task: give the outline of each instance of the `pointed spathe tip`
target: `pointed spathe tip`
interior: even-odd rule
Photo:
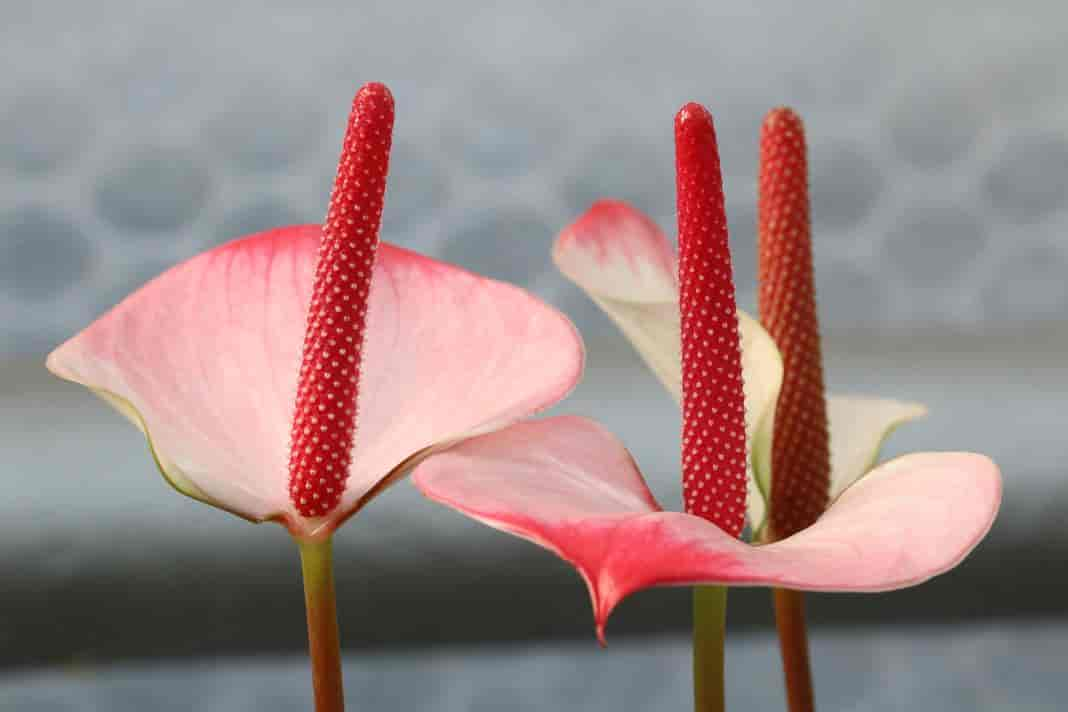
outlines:
[[[603,649],[607,648],[606,628],[608,620],[615,605],[615,602],[595,599],[594,606],[595,632],[599,647]]]

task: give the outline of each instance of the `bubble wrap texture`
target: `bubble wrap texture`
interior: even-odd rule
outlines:
[[[349,101],[355,88],[370,79],[389,83],[397,99],[396,147],[382,237],[528,286],[567,310],[589,336],[613,327],[550,267],[548,252],[552,235],[600,196],[628,199],[674,232],[671,127],[673,113],[688,99],[708,104],[717,119],[741,303],[753,307],[755,267],[755,184],[759,119],[774,104],[791,104],[804,116],[810,137],[817,282],[823,324],[830,329],[950,327],[963,330],[1060,319],[1068,305],[1068,73],[1060,72],[1064,11],[1051,2],[1028,9],[993,3],[825,4],[814,10],[785,1],[725,6],[715,3],[624,3],[611,11],[558,1],[480,7],[478,3],[234,1],[221,13],[217,2],[43,1],[5,7],[0,40],[0,355],[40,354],[167,266],[231,237],[283,223],[322,220]]]

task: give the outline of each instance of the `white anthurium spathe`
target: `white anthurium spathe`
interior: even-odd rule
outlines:
[[[560,234],[553,248],[553,260],[564,275],[585,291],[617,325],[678,403],[681,399],[681,355],[676,254],[662,231],[646,216],[620,201],[600,201]],[[748,489],[748,515],[752,532],[759,533],[765,524],[771,474],[770,461],[775,405],[783,379],[783,361],[771,337],[753,317],[739,310],[747,420],[747,436],[751,449],[751,476],[755,484]],[[828,405],[831,457],[831,501],[876,465],[882,443],[897,426],[927,414],[924,406],[890,399],[829,395]]]

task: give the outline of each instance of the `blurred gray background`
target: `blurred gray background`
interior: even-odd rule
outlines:
[[[364,81],[384,81],[395,93],[398,117],[382,238],[524,285],[568,311],[588,340],[589,373],[576,395],[557,410],[595,415],[624,438],[666,505],[677,506],[678,411],[607,320],[551,267],[551,238],[600,196],[629,200],[674,233],[672,116],[689,99],[709,105],[719,130],[740,302],[754,308],[756,155],[760,118],[772,106],[789,103],[805,117],[809,137],[818,291],[832,386],[925,402],[933,415],[893,436],[890,450],[971,449],[991,454],[1004,468],[1007,501],[991,537],[963,567],[923,587],[884,596],[812,596],[819,687],[829,709],[1055,709],[1068,690],[1048,662],[1068,654],[1066,554],[1068,351],[1068,94],[1063,10],[1057,3],[586,3],[477,3],[120,2],[8,2],[0,15],[0,662],[0,709],[137,709],[165,691],[175,707],[215,709],[297,709],[307,693],[302,659],[263,657],[298,653],[305,644],[296,551],[279,527],[254,527],[176,495],[157,476],[139,434],[80,388],[54,380],[42,367],[45,353],[161,270],[214,244],[280,224],[322,220],[351,95]],[[350,695],[394,707],[488,710],[552,704],[571,709],[615,709],[621,679],[644,692],[636,706],[685,707],[687,592],[662,590],[637,594],[613,618],[608,653],[594,650],[586,595],[575,574],[546,553],[429,505],[405,482],[344,527],[337,540],[343,637],[353,654]],[[753,710],[781,707],[766,591],[740,591],[732,599],[732,695]],[[406,682],[387,684],[399,667],[424,672],[425,700]]]

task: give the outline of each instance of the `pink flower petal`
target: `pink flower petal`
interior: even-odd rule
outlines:
[[[924,406],[916,403],[863,396],[830,394],[828,398],[828,415],[831,440],[831,474],[830,495],[833,499],[872,469],[877,462],[884,442],[899,427],[909,422],[926,416],[927,410]]]
[[[324,520],[303,519],[294,511],[287,492],[289,432],[320,227],[313,225],[278,229],[230,243],[180,264],[144,287],[48,356],[48,367],[59,376],[86,385],[106,397],[147,432],[154,455],[168,480],[183,492],[253,520],[282,519],[295,534],[310,535],[329,531],[429,448],[514,421],[560,400],[581,377],[582,342],[568,319],[524,291],[387,244],[381,246],[371,290],[357,436],[350,473],[340,506]]]
[[[843,493],[815,525],[787,539],[765,546],[751,546],[735,539],[699,517],[659,510],[623,444],[597,424],[574,416],[523,423],[467,441],[427,459],[414,471],[414,482],[425,495],[489,525],[538,543],[574,565],[589,586],[599,636],[613,607],[629,593],[655,585],[724,584],[743,586],[777,586],[806,590],[855,592],[890,590],[914,585],[954,567],[974,548],[991,526],[1000,502],[1001,484],[998,468],[984,456],[965,453],[925,453],[909,455],[882,465]]]
[[[586,292],[616,324],[676,400],[681,401],[681,364],[679,294],[675,253],[667,238],[649,218],[623,202],[603,200],[597,202],[581,217],[562,231],[554,246],[553,257],[561,272]],[[752,447],[752,462],[757,465],[770,459],[771,434],[774,418],[774,406],[783,378],[782,359],[771,337],[755,319],[740,309],[738,313],[746,410],[747,439]],[[765,520],[765,483],[758,479],[749,485],[747,509],[751,525],[756,527]]]
[[[561,271],[585,290],[613,300],[653,303],[677,301],[678,293],[676,256],[668,240],[653,221],[624,202],[612,200],[599,200],[577,220],[561,232],[554,246],[553,257]]]
[[[603,200],[597,202],[580,218],[561,232],[553,247],[553,259],[560,271],[589,295],[621,329],[654,373],[669,389],[678,401],[681,397],[681,371],[677,271],[675,254],[666,237],[649,218],[622,202]]]

